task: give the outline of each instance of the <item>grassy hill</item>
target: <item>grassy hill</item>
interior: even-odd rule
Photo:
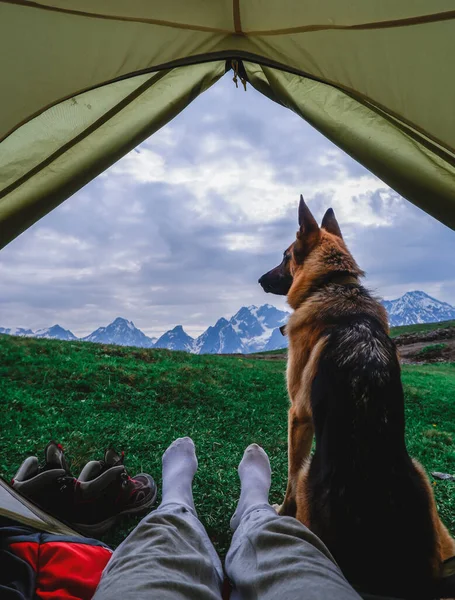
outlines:
[[[390,331],[390,335],[392,338],[402,334],[415,333],[423,333],[437,329],[449,327],[455,327],[455,320],[448,320],[450,321],[445,321],[433,323],[425,323],[409,325],[394,327],[392,327]]]
[[[60,441],[66,449],[76,475],[88,460],[102,458],[104,450],[110,444],[125,452],[127,466],[132,474],[142,471],[150,472],[160,485],[162,453],[177,436],[190,435],[196,443],[200,468],[195,481],[195,501],[200,516],[219,550],[224,553],[230,540],[229,521],[240,492],[236,469],[245,447],[252,442],[260,443],[270,455],[273,472],[271,502],[281,501],[286,482],[287,460],[287,397],[284,374],[284,360],[273,361],[237,356],[197,356],[163,350],[148,350],[74,342],[63,342],[0,336],[0,407],[2,414],[2,430],[0,434],[0,475],[9,481],[25,456],[33,454],[40,456],[49,439]],[[455,473],[455,364],[436,364],[424,366],[405,366],[403,373],[406,394],[407,436],[409,450],[427,469]],[[435,490],[441,516],[455,534],[455,514],[452,508],[455,498],[455,482],[436,482]],[[118,544],[138,520],[132,518],[124,521],[103,539],[112,545]]]

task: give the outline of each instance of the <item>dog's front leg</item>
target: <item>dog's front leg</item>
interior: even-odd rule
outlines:
[[[288,414],[288,480],[286,492],[283,503],[277,512],[281,515],[292,516],[296,516],[296,490],[298,475],[305,459],[309,456],[311,448],[314,432],[313,424],[311,415],[302,409],[298,410],[292,404]]]

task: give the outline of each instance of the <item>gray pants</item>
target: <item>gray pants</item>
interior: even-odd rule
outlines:
[[[93,600],[220,600],[224,570],[204,528],[191,508],[183,505],[169,504],[163,505],[143,519],[140,523],[116,550],[105,569]],[[233,537],[225,565],[226,573],[233,585],[231,600],[356,600],[360,598],[344,577],[325,546],[310,530],[291,517],[279,517],[270,505],[259,505],[246,513]]]

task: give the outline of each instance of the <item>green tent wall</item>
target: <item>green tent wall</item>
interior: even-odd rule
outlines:
[[[182,111],[194,98],[214,84],[233,64],[252,86],[272,99],[294,111],[410,201],[449,226],[455,229],[455,8],[453,0],[291,0],[78,0],[0,0],[0,68],[2,85],[0,119],[0,243],[2,247]]]

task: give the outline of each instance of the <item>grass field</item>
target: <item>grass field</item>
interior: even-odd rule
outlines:
[[[217,356],[197,356],[162,350],[147,350],[74,342],[63,342],[0,336],[0,399],[2,415],[2,430],[0,434],[0,475],[9,481],[25,456],[38,453],[39,457],[50,438],[59,441],[64,445],[76,475],[88,460],[102,458],[105,447],[111,444],[125,452],[127,466],[132,474],[142,471],[150,472],[160,485],[162,453],[175,437],[190,435],[197,445],[199,468],[194,487],[196,505],[200,516],[217,548],[224,554],[230,541],[229,521],[240,492],[236,469],[245,447],[252,442],[260,443],[270,455],[273,472],[271,501],[281,501],[286,481],[287,448],[286,414],[288,403],[284,377],[285,362]],[[436,364],[425,366],[407,366],[402,370],[406,393],[407,439],[410,453],[421,461],[429,471],[455,472],[455,364]],[[441,515],[451,530],[455,534],[455,483],[437,481],[435,491]],[[115,546],[138,521],[132,518],[124,521],[103,539]]]

